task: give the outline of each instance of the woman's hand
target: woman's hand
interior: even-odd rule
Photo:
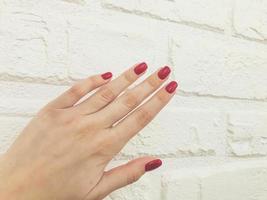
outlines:
[[[31,121],[0,161],[0,199],[13,200],[100,200],[113,191],[137,180],[147,171],[153,170],[161,165],[161,161],[152,157],[143,157],[108,171],[104,171],[106,166],[111,160],[124,146],[128,141],[151,121],[155,116],[168,102],[172,98],[178,84],[173,81],[158,91],[145,103],[132,112],[131,111],[141,104],[145,99],[161,86],[171,72],[168,67],[161,68],[135,87],[118,96],[145,72],[148,66],[143,62],[129,69],[113,81],[110,81],[112,74],[108,73],[92,76],[79,82],[67,91],[44,107]],[[98,88],[96,92],[82,102],[77,103],[82,97]]]

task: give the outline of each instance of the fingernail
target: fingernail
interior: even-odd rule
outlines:
[[[165,88],[167,92],[171,94],[172,93],[175,91],[178,85],[179,84],[175,81],[173,81],[169,83]]]
[[[158,77],[163,80],[164,79],[170,74],[171,70],[168,66],[166,66],[162,68],[158,73]]]
[[[134,72],[138,75],[144,72],[144,70],[145,72],[147,68],[147,64],[144,62],[139,64],[134,68]]]
[[[110,79],[112,77],[112,73],[111,72],[107,72],[101,75],[104,80]]]
[[[156,159],[156,160],[151,161],[146,164],[145,166],[145,170],[146,172],[151,171],[161,166],[162,165],[162,161],[160,159]]]

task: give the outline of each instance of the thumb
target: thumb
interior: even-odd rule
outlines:
[[[101,180],[92,192],[90,196],[91,197],[94,196],[95,198],[93,199],[102,199],[106,196],[110,194],[112,192],[118,189],[133,183],[137,181],[140,177],[146,173],[146,172],[151,171],[161,166],[162,165],[162,161],[160,159],[156,159],[152,157],[142,157],[144,158],[139,158],[131,161],[125,164],[112,169],[104,173],[104,174]]]

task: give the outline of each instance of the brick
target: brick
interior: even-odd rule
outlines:
[[[119,8],[127,11],[131,13],[140,14],[145,14],[150,17],[159,18],[165,20],[181,23],[188,25],[194,26],[199,25],[203,25],[203,28],[207,27],[214,28],[221,30],[224,30],[229,20],[229,15],[231,8],[231,1],[215,0],[207,0],[203,1],[191,0],[186,1],[180,0],[173,1],[163,0],[153,1],[153,2],[145,0],[132,0],[128,1],[118,0],[105,0],[104,5],[109,8]]]
[[[37,84],[18,82],[7,82],[3,81],[5,82],[0,82],[0,91],[1,89],[0,98],[0,114],[5,115],[3,114],[22,115],[28,115],[32,116],[47,103],[55,98],[69,87],[65,86],[61,86],[42,84]]]
[[[127,18],[119,15],[113,16],[108,15],[96,20],[92,20],[81,16],[71,18],[69,21],[70,27],[69,31],[70,43],[70,76],[75,79],[78,78],[83,77],[88,74],[99,73],[106,71],[111,71],[116,75],[117,75],[129,67],[136,63],[146,61],[150,66],[159,67],[168,63],[168,36],[160,30],[163,28],[158,26],[160,25],[154,21],[150,22],[143,19]],[[138,28],[132,26],[132,24],[138,24]]]
[[[90,1],[90,8],[85,6],[85,1],[83,0],[50,0],[48,4],[46,0],[33,0],[25,1],[9,0],[4,3],[3,11],[4,10],[8,10],[12,11],[15,9],[22,9],[26,11],[34,11],[40,13],[45,16],[58,15],[59,18],[66,15],[71,14],[73,15],[84,11],[91,11],[91,8],[95,9],[99,3],[98,1],[97,1],[87,0],[87,4]],[[61,11],[64,10],[64,13]]]
[[[180,83],[182,90],[197,95],[206,95],[229,98],[265,100],[267,99],[267,89],[265,86],[267,83],[266,73],[267,67],[267,47],[264,45],[238,39],[227,38],[217,34],[200,31],[191,31],[179,28],[172,33],[173,37],[172,46],[172,55],[175,68],[175,74]]]
[[[237,200],[235,199],[249,200],[253,199],[258,200],[263,200],[267,198],[267,193],[266,189],[267,183],[266,184],[267,173],[266,162],[258,165],[259,164],[248,163],[244,162],[243,165],[247,165],[247,167],[237,166],[230,166],[225,168],[220,171],[214,172],[214,173],[201,178],[201,189],[202,193],[201,198],[207,200]]]
[[[212,108],[213,111],[224,112],[231,111],[237,111],[235,112],[244,111],[261,112],[267,110],[267,102],[265,101],[254,101],[243,99],[244,100],[229,98],[222,98],[210,95],[211,96],[205,96],[197,95],[189,93],[183,93],[181,90],[183,89],[181,83],[180,84],[180,88],[178,88],[178,92],[177,93],[178,97],[173,99],[169,104],[178,108],[182,108],[199,109],[208,110]]]
[[[266,182],[267,174],[266,161],[244,161],[242,162],[238,162],[221,165],[219,166],[215,165],[211,165],[208,167],[197,167],[193,166],[187,169],[182,169],[170,171],[162,174],[162,192],[164,195],[164,200],[180,199],[197,200],[234,200],[238,199],[247,200],[253,199],[258,200],[266,199],[267,195],[266,189]]]
[[[263,156],[267,155],[267,126],[266,124],[267,116],[266,112],[230,112],[228,115],[228,136],[227,138],[230,149],[230,154],[238,156],[253,156],[258,155]]]
[[[171,65],[173,73],[170,78],[178,80],[180,84],[179,90],[168,106],[142,131],[132,139],[111,164],[115,165],[143,155],[151,155],[163,159],[163,166],[152,173],[147,173],[136,183],[110,194],[107,200],[174,200],[178,199],[189,200],[265,200],[267,196],[266,188],[267,168],[266,157],[267,153],[266,140],[267,83],[266,4],[264,0],[251,1],[247,0],[199,0],[161,0],[153,1],[141,0],[105,0],[101,1],[85,0],[0,0],[0,111],[0,154],[4,153],[31,118],[45,104],[67,89],[73,80],[83,78],[96,73],[111,71],[117,76],[128,67],[138,62],[145,61],[149,64],[148,74],[163,65]]]
[[[163,175],[162,182],[162,188],[163,200],[174,200],[172,199],[179,200],[202,200],[198,197],[200,197],[201,190],[198,177],[194,175],[194,173],[189,170],[182,170],[180,171],[172,171]]]
[[[127,144],[117,158],[130,157],[146,154],[158,156],[200,156],[223,155],[225,154],[224,145],[225,120],[223,115],[218,112],[192,109],[178,109],[174,107],[167,107],[146,127],[139,133]]]
[[[128,200],[152,200],[150,199],[157,200],[161,200],[160,195],[160,178],[157,173],[153,173],[153,177],[149,174],[145,174],[139,181],[133,184],[114,192],[110,195],[111,199]]]
[[[267,40],[267,12],[266,14],[267,6],[267,2],[264,0],[256,0],[252,1],[248,0],[237,0],[235,4],[234,14],[233,19],[233,23],[236,33],[244,36],[250,38],[261,40]]]
[[[0,44],[2,55],[0,58],[0,75],[4,75],[14,77],[26,77],[44,79],[50,78],[63,79],[67,77],[67,44],[66,28],[67,24],[63,17],[55,14],[47,15],[39,8],[39,10],[20,8],[15,8],[11,10],[7,9],[1,16],[0,27],[1,25],[0,35],[1,39]],[[57,21],[53,19],[57,17]],[[16,27],[14,30],[14,24]]]

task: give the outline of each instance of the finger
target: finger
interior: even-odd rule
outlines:
[[[106,117],[102,120],[102,126],[107,127],[109,127],[116,122],[122,118],[131,111],[135,108],[162,85],[167,78],[171,71],[169,67],[165,66],[151,75],[145,80],[134,88],[126,92],[106,107],[104,108],[100,111],[96,113],[96,117],[99,116],[99,117],[104,116]]]
[[[92,192],[90,196],[90,198],[99,200],[102,199],[108,195],[112,192],[118,189],[131,184],[135,182],[141,178],[146,172],[151,171],[161,166],[162,165],[162,161],[160,159],[156,159],[152,157],[142,157],[144,158],[139,158],[129,162],[128,163],[115,168],[110,170],[110,171],[105,172],[103,177],[97,186]]]
[[[47,107],[60,108],[65,108],[73,106],[76,103],[84,96],[93,90],[107,83],[111,80],[112,74],[111,72],[109,72],[99,75],[95,75],[87,78],[80,81],[74,85],[69,89],[54,100],[47,105]]]
[[[118,77],[103,87],[98,91],[86,100],[80,104],[76,106],[79,112],[83,114],[90,114],[95,112],[99,110],[107,105],[111,102],[123,91],[127,88],[135,81],[145,72],[147,68],[147,64],[145,63],[141,63],[132,67],[126,71]]]
[[[130,138],[131,138],[148,124],[160,111],[170,100],[173,96],[178,85],[176,81],[171,81],[166,87],[162,88],[154,95],[144,104],[134,111],[112,128],[111,127],[111,132],[114,138],[119,138],[116,140],[119,144],[116,146],[119,148],[118,151],[127,143]]]

